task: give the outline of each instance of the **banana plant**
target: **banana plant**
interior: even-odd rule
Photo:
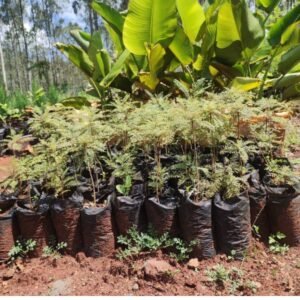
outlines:
[[[168,76],[164,72],[169,69],[172,64],[172,55],[167,47],[173,39],[177,30],[177,12],[174,0],[162,1],[151,0],[143,1],[133,1],[129,3],[128,13],[125,17],[105,4],[98,1],[92,1],[92,7],[104,20],[105,26],[108,31],[115,46],[115,50],[119,53],[122,51],[129,51],[130,54],[126,62],[126,69],[128,78],[134,83],[138,81],[141,85],[151,91],[155,91],[162,80],[168,81]]]
[[[62,52],[70,61],[84,73],[92,87],[89,93],[98,96],[100,99],[103,95],[105,90],[111,86],[129,92],[131,91],[131,82],[124,76],[122,74],[126,61],[130,53],[125,49],[113,64],[113,62],[110,55],[103,45],[101,34],[99,31],[95,32],[91,35],[85,32],[78,30],[72,30],[70,33],[79,46],[67,44],[56,43],[56,48]]]
[[[168,0],[164,1],[156,0],[130,0],[128,9],[128,13],[124,15],[105,4],[98,1],[92,1],[92,8],[101,16],[115,46],[115,51],[119,57],[112,68],[112,61],[103,46],[100,33],[96,33],[92,36],[80,31],[74,31],[70,33],[80,46],[57,44],[57,47],[78,67],[87,75],[90,83],[100,96],[106,88],[113,86],[117,87],[123,70],[129,86],[138,80],[143,86],[151,91],[156,91],[160,83],[166,84],[170,87],[178,81],[187,86],[192,85],[194,73],[208,74],[212,71],[211,61],[215,56],[221,61],[233,62],[240,57],[242,50],[240,37],[234,33],[238,32],[237,23],[232,29],[233,34],[228,35],[222,28],[232,19],[227,16],[233,17],[234,8],[229,1],[218,0],[205,11],[197,0]],[[241,34],[247,37],[243,41],[246,46],[252,42],[248,40],[252,32],[243,25]],[[245,5],[241,8],[240,19],[244,10],[249,14]],[[231,58],[233,53],[238,58]],[[237,51],[233,51],[236,46]]]
[[[250,91],[257,91],[260,98],[266,89],[280,90],[285,97],[292,97],[299,94],[299,75],[300,71],[299,54],[300,24],[300,3],[273,24],[269,21],[280,0],[257,0],[255,13],[251,11],[245,0],[216,0],[201,6],[198,0],[129,0],[128,11],[121,13],[98,0],[93,0],[91,6],[102,18],[114,45],[114,54],[118,57],[114,61],[103,46],[100,31],[90,35],[81,31],[74,31],[70,33],[79,46],[59,44],[56,46],[78,67],[82,70],[99,96],[110,86],[131,91],[131,87],[136,83],[152,92],[156,92],[165,87],[168,92],[174,88],[182,90],[188,89],[198,77],[213,79],[221,87],[229,87]]]
[[[281,90],[284,99],[300,95],[300,79],[299,75],[300,69],[299,49],[300,27],[299,5],[295,6],[292,10],[272,24],[267,22],[273,11],[280,1],[276,0],[260,0],[257,7],[261,7],[260,19],[257,14],[251,12],[245,1],[228,1],[215,1],[206,8],[205,15],[206,20],[201,40],[197,58],[193,64],[193,70],[202,71],[201,75],[211,77],[222,86],[229,86],[248,91],[257,91],[259,98],[263,95],[264,91],[270,89],[274,91]]]
[[[264,38],[265,32],[263,27],[251,11],[244,0],[233,1],[229,0],[219,0],[215,1],[205,9],[200,4],[198,0],[170,0],[166,1],[152,0],[141,1],[137,0],[131,0],[129,4],[128,13],[125,19],[123,30],[123,43],[126,49],[135,55],[145,55],[148,59],[148,72],[150,63],[147,53],[147,45],[154,47],[158,44],[166,51],[160,51],[161,60],[165,59],[166,63],[160,74],[162,80],[171,75],[169,71],[177,70],[172,75],[173,83],[179,82],[187,86],[191,85],[195,76],[207,77],[221,81],[221,85],[227,85],[220,80],[226,74],[232,79],[241,73],[237,70],[232,70],[232,66],[242,60],[248,73],[250,73],[250,59]],[[157,76],[150,84],[148,75],[148,86],[154,91],[158,84]],[[145,77],[142,73],[139,80],[145,83]]]
[[[265,32],[268,26],[268,35],[258,49],[250,62],[250,66],[253,72],[249,74],[241,72],[240,76],[235,77],[230,86],[247,91],[258,90],[258,97],[262,97],[264,90],[280,91],[284,99],[292,98],[300,95],[300,57],[299,53],[300,39],[300,3],[286,14],[277,20],[275,23],[268,25],[267,22],[269,18],[279,1],[266,0],[258,2],[258,7],[261,7],[265,14],[263,22]]]

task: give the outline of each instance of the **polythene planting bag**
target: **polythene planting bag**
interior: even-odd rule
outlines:
[[[43,249],[53,241],[53,237],[55,237],[54,229],[51,220],[49,208],[48,206],[40,206],[38,211],[33,211],[29,209],[18,207],[16,211],[17,219],[21,237],[26,240],[32,240],[36,242],[36,246],[34,250],[31,254],[32,257],[40,257],[43,253]]]
[[[266,183],[266,189],[268,197],[267,207],[267,211],[270,225],[271,232],[274,233],[280,232],[285,234],[286,238],[281,240],[291,246],[295,246],[300,245],[300,184],[293,186],[288,185],[278,186],[273,186]]]
[[[250,245],[251,237],[251,229],[250,206],[248,192],[246,191],[241,194],[228,200],[224,200],[219,193],[215,195],[213,203],[213,214],[214,230],[217,250],[230,256],[234,251],[236,259],[242,259],[246,251]]]
[[[5,128],[0,128],[0,141],[4,139],[5,133]]]
[[[12,208],[16,202],[16,197],[12,195],[10,195],[0,194],[0,213],[3,213],[8,210]]]
[[[80,221],[80,212],[82,208],[83,199],[80,195],[79,197],[72,197],[63,200],[59,199],[55,202],[51,208],[51,216],[52,220],[55,230],[58,244],[59,243],[63,242],[67,244],[65,252],[70,255],[75,255],[82,250],[82,241]]]
[[[150,198],[145,201],[146,215],[147,215],[148,225],[153,229],[156,234],[161,235],[168,233],[172,236],[179,236],[178,219],[177,211],[178,201],[173,197],[168,198],[164,198],[158,199],[154,198]]]
[[[144,199],[141,197],[129,197],[124,196],[120,197],[116,197],[113,201],[113,211],[114,219],[116,224],[118,235],[126,235],[129,229],[133,227],[137,228],[137,230],[141,232],[145,231],[147,225],[146,218],[144,203]]]
[[[249,187],[248,191],[250,203],[251,219],[251,225],[257,226],[259,231],[258,230],[259,235],[263,241],[267,241],[270,231],[266,207],[267,201],[267,197],[266,190],[260,178],[259,172],[260,171],[256,170],[251,173],[249,179],[248,178]]]
[[[118,235],[126,235],[130,228],[135,227],[138,231],[142,232],[146,230],[147,225],[145,208],[144,203],[143,184],[135,185],[133,192],[131,196],[125,196],[113,197],[112,203],[113,209],[113,214],[115,222]]]
[[[260,178],[263,178],[266,172],[265,169],[265,161],[264,156],[258,153],[254,153],[256,154],[251,154],[249,157],[249,164],[254,167],[255,170],[257,170],[260,176]]]
[[[105,207],[95,208],[86,208],[82,209],[81,214],[81,224],[83,239],[84,251],[86,256],[95,258],[99,257],[110,256],[113,252],[115,248],[114,228],[113,228],[111,212],[111,206],[109,205]]]
[[[9,132],[9,128],[7,127],[4,127],[0,128],[0,141],[4,139],[5,139]]]
[[[9,256],[8,255],[9,251],[11,250],[15,243],[15,241],[19,233],[18,232],[18,228],[16,220],[15,209],[13,209],[3,214],[0,214],[0,262],[8,260]]]
[[[180,227],[182,234],[183,239],[188,242],[196,241],[197,243],[193,248],[193,253],[192,251],[191,256],[199,258],[210,258],[216,255],[214,244],[212,225],[212,200],[203,200],[198,203],[194,202],[191,198],[186,195],[182,200],[178,209]]]

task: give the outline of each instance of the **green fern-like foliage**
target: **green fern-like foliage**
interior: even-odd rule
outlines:
[[[168,170],[169,169],[161,167],[161,165],[156,165],[153,170],[150,174],[149,179],[149,186],[153,188],[156,192],[156,196],[158,200],[162,194],[167,181],[169,179],[169,175]]]
[[[219,165],[218,166],[214,175],[214,179],[217,190],[222,193],[221,194],[225,200],[229,200],[237,196],[247,188],[247,185],[244,179],[239,176],[235,176],[232,166],[228,165],[227,166]]]
[[[136,172],[133,162],[134,158],[133,154],[129,152],[123,152],[125,153],[120,152],[122,153],[112,153],[110,158],[107,158],[105,161],[108,166],[112,169],[112,173],[115,177],[121,181],[116,187],[118,192],[126,196],[128,196],[130,192],[135,174]]]
[[[283,185],[287,184],[292,185],[299,183],[299,177],[293,170],[290,165],[284,165],[279,161],[275,159],[268,159],[266,165],[266,169],[270,177],[271,181],[272,184],[277,185]]]
[[[134,112],[131,116],[131,127],[129,135],[130,135],[131,144],[135,146],[137,145],[141,147],[156,149],[162,148],[169,145],[173,142],[175,133],[171,116],[168,113],[169,104],[167,101],[163,101],[163,99],[154,99],[134,111]]]
[[[173,177],[178,178],[178,182],[179,188],[184,190],[190,194],[195,202],[210,199],[214,196],[217,191],[217,186],[213,180],[213,172],[212,167],[208,165],[204,165],[200,167],[197,167],[192,158],[191,155],[178,155],[177,158],[177,163],[171,166],[170,170],[170,176]]]
[[[222,155],[226,155],[229,159],[231,166],[234,171],[235,175],[244,175],[248,170],[247,163],[249,160],[249,156],[252,155],[259,153],[258,152],[257,144],[256,146],[253,141],[238,139],[236,140],[228,140],[226,143],[224,147],[220,152]]]

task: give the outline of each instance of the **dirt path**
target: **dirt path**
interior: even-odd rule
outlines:
[[[246,256],[244,262],[232,261],[224,256],[219,255],[212,259],[199,262],[199,266],[195,269],[188,268],[187,264],[180,265],[158,251],[153,257],[145,256],[131,262],[118,261],[112,258],[90,259],[81,254],[75,259],[71,257],[35,259],[23,264],[19,264],[19,268],[7,269],[4,265],[0,266],[0,295],[125,295],[217,295],[300,295],[300,247],[290,249],[288,253],[283,256],[270,254],[266,248],[259,243],[255,243],[250,254]],[[230,279],[217,282],[211,280],[205,271],[217,265],[224,267],[228,270],[235,268]]]

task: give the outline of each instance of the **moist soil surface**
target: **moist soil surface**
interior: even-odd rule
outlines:
[[[185,263],[179,264],[173,259],[159,251],[153,254],[144,253],[132,260],[124,261],[117,260],[113,257],[96,259],[88,258],[82,253],[77,254],[76,258],[68,256],[33,259],[25,261],[18,260],[13,266],[0,265],[0,295],[50,295],[54,296],[63,295],[114,295],[123,296],[135,295],[139,296],[148,295],[158,295],[162,296],[175,295],[300,295],[300,247],[290,248],[286,255],[273,255],[261,242],[253,241],[251,249],[242,261],[235,261],[224,255],[218,255],[211,259],[194,263]],[[228,270],[235,268],[230,279],[222,281],[213,281],[211,277],[207,275],[206,270],[212,268],[217,265],[222,265]]]

